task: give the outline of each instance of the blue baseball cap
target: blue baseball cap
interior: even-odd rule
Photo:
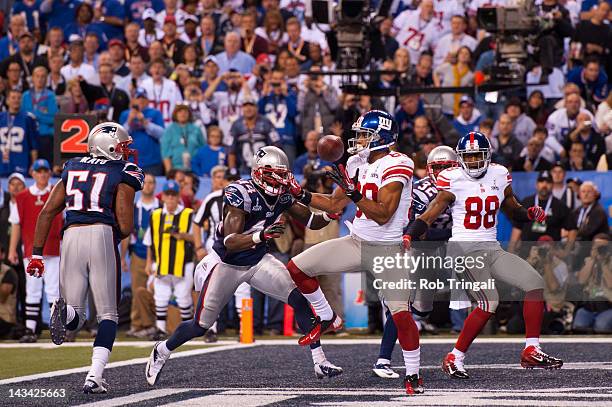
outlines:
[[[178,194],[180,190],[179,185],[176,181],[173,180],[169,180],[164,184],[163,189],[163,193],[173,193]]]
[[[50,165],[48,161],[44,159],[37,159],[33,164],[32,168],[35,172],[36,171],[43,169],[50,170]]]
[[[137,87],[134,93],[134,98],[136,98],[143,97],[148,98],[147,90],[141,87]]]

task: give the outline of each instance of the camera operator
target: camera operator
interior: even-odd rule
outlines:
[[[564,146],[565,149],[569,151],[572,143],[579,142],[584,145],[585,155],[585,159],[593,163],[597,163],[602,155],[605,154],[606,150],[605,142],[603,137],[593,129],[592,118],[586,113],[582,112],[578,114],[576,121],[576,127],[569,135]]]
[[[586,302],[577,310],[574,321],[573,327],[575,332],[583,332],[608,333],[612,332],[612,260],[609,250],[609,235],[605,233],[599,233],[593,237],[593,242],[589,257],[586,258],[583,266],[577,276],[578,282],[584,286],[584,293]]]
[[[569,11],[556,0],[543,0],[541,4],[537,8],[537,15],[544,20],[545,26],[537,38],[537,43],[539,50],[538,60],[543,69],[542,79],[552,73],[554,67],[559,67],[563,62],[564,38],[571,36],[573,32]]]

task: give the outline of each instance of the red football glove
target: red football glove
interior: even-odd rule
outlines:
[[[405,234],[407,235],[403,235],[402,240],[402,245],[405,251],[406,251],[410,250],[411,246],[411,239],[412,239],[411,235]]]
[[[331,171],[327,171],[327,175],[336,183],[353,202],[357,202],[363,198],[362,194],[357,190],[356,183],[353,179],[351,179],[346,169],[342,164],[336,165],[334,164]]]
[[[286,226],[283,221],[277,221],[260,232],[261,233],[260,237],[262,241],[266,241],[272,239],[280,237],[284,232]]]
[[[292,173],[290,173],[288,177],[288,179],[286,185],[291,195],[299,201],[303,198],[305,192],[302,187],[296,179]]]
[[[529,219],[533,221],[534,220],[540,223],[544,222],[546,218],[546,214],[544,210],[544,209],[539,206],[531,206],[527,211],[527,215]]]
[[[44,261],[42,256],[33,255],[30,260],[27,266],[26,271],[29,275],[39,278],[43,276],[44,270]]]

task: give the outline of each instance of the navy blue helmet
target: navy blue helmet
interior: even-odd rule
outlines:
[[[458,162],[466,173],[471,177],[478,178],[485,174],[491,161],[491,147],[487,138],[483,133],[477,132],[470,132],[460,138],[457,145],[456,150]]]
[[[396,142],[398,134],[398,126],[393,116],[386,112],[379,110],[372,110],[362,114],[352,126],[352,130],[356,132],[356,136],[348,140],[348,153],[355,154],[362,150],[367,148],[373,151],[381,149],[388,148]]]

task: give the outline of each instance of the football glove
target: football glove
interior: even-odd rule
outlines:
[[[286,226],[283,221],[277,221],[260,232],[260,237],[261,241],[265,241],[276,238],[280,237],[284,232]]]
[[[43,276],[44,272],[44,260],[42,256],[32,255],[25,271],[31,276],[39,278]]]
[[[363,197],[357,188],[355,180],[351,179],[347,172],[345,168],[342,164],[336,165],[334,164],[331,171],[327,171],[327,175],[342,189],[347,197],[356,203],[360,201]]]
[[[307,206],[309,205],[312,198],[311,192],[304,190],[292,173],[290,173],[287,180],[286,186],[291,194],[297,201],[302,203]]]
[[[529,219],[529,220],[534,221],[541,223],[545,221],[546,217],[546,213],[545,213],[544,209],[539,206],[531,206],[527,211],[527,215]]]
[[[403,248],[405,251],[409,251],[411,248],[411,242],[412,236],[408,234],[404,234],[402,238],[402,244]]]

